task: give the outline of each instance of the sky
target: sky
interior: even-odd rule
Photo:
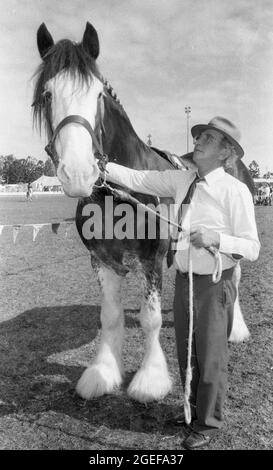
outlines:
[[[151,133],[153,146],[181,155],[187,152],[187,125],[185,106],[191,106],[190,126],[200,123],[204,124],[218,114],[232,120],[240,130],[242,137],[240,142],[245,151],[244,162],[248,165],[253,159],[258,162],[262,172],[273,170],[273,0],[53,0],[0,0],[0,155],[13,154],[20,158],[30,155],[38,159],[46,160],[47,156],[44,151],[46,140],[32,126],[31,106],[33,89],[32,77],[41,60],[36,45],[36,33],[40,23],[45,22],[55,41],[66,38],[80,43],[87,21],[91,22],[98,32],[100,43],[99,69],[113,86],[139,137],[146,142]],[[192,139],[188,150],[192,150]]]

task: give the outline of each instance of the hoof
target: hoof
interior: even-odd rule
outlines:
[[[135,400],[141,402],[145,403],[162,399],[171,391],[172,387],[172,382],[167,372],[163,376],[158,374],[158,370],[149,371],[145,370],[141,370],[137,372],[129,386],[128,391],[129,396]]]
[[[250,335],[250,333],[244,321],[242,314],[237,314],[237,316],[234,316],[234,320],[232,328],[231,333],[228,339],[230,342],[234,342],[237,343],[245,341],[249,339]]]
[[[248,329],[245,324],[245,326],[240,328],[241,329],[234,330],[236,329],[232,329],[231,333],[228,339],[228,341],[236,343],[239,343],[248,340],[250,337],[250,333]]]
[[[111,394],[120,386],[122,382],[122,378],[120,373],[118,369],[114,370],[104,365],[98,364],[90,367],[85,370],[78,382],[76,387],[76,391],[83,399],[87,400],[107,394]]]

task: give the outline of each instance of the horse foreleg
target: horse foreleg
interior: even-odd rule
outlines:
[[[237,294],[236,300],[234,306],[234,312],[232,329],[230,334],[229,341],[234,342],[241,342],[249,338],[250,334],[243,317],[240,306],[239,301],[239,291],[238,289],[241,276],[241,268],[239,262],[234,271],[234,276],[233,280],[234,280],[236,286]]]
[[[159,334],[162,323],[161,310],[160,294],[159,290],[154,290],[147,293],[142,303],[140,315],[140,320],[145,336],[145,355],[141,367],[134,377],[127,391],[131,397],[141,402],[147,402],[164,398],[170,392],[172,385],[167,366],[165,357],[159,342]]]
[[[101,334],[101,339],[97,355],[92,365],[85,370],[78,383],[76,390],[79,395],[86,399],[100,396],[106,393],[110,393],[120,386],[122,379],[123,368],[121,355],[124,332],[124,320],[123,309],[121,303],[121,278],[112,271],[104,267],[99,269],[98,273],[103,295],[101,310],[101,323],[102,327]]]

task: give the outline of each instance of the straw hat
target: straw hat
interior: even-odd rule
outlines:
[[[244,150],[242,148],[239,143],[241,136],[240,132],[236,126],[230,121],[222,117],[218,116],[210,120],[208,124],[199,124],[192,127],[191,132],[192,136],[195,137],[200,134],[207,129],[212,129],[217,131],[224,135],[227,140],[233,145],[237,154],[239,158],[242,158],[244,154]]]

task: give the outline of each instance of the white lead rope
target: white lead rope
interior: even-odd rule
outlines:
[[[208,250],[210,253],[214,255],[215,263],[214,271],[212,274],[212,279],[214,283],[218,283],[221,279],[222,275],[222,258],[220,253],[218,249],[216,248],[210,247]]]
[[[189,328],[188,337],[187,360],[187,364],[185,384],[184,393],[184,408],[185,420],[187,424],[191,424],[191,412],[190,401],[189,401],[191,393],[192,370],[191,365],[192,349],[193,327],[193,281],[192,262],[191,247],[191,243],[189,246],[188,268],[189,282]]]

